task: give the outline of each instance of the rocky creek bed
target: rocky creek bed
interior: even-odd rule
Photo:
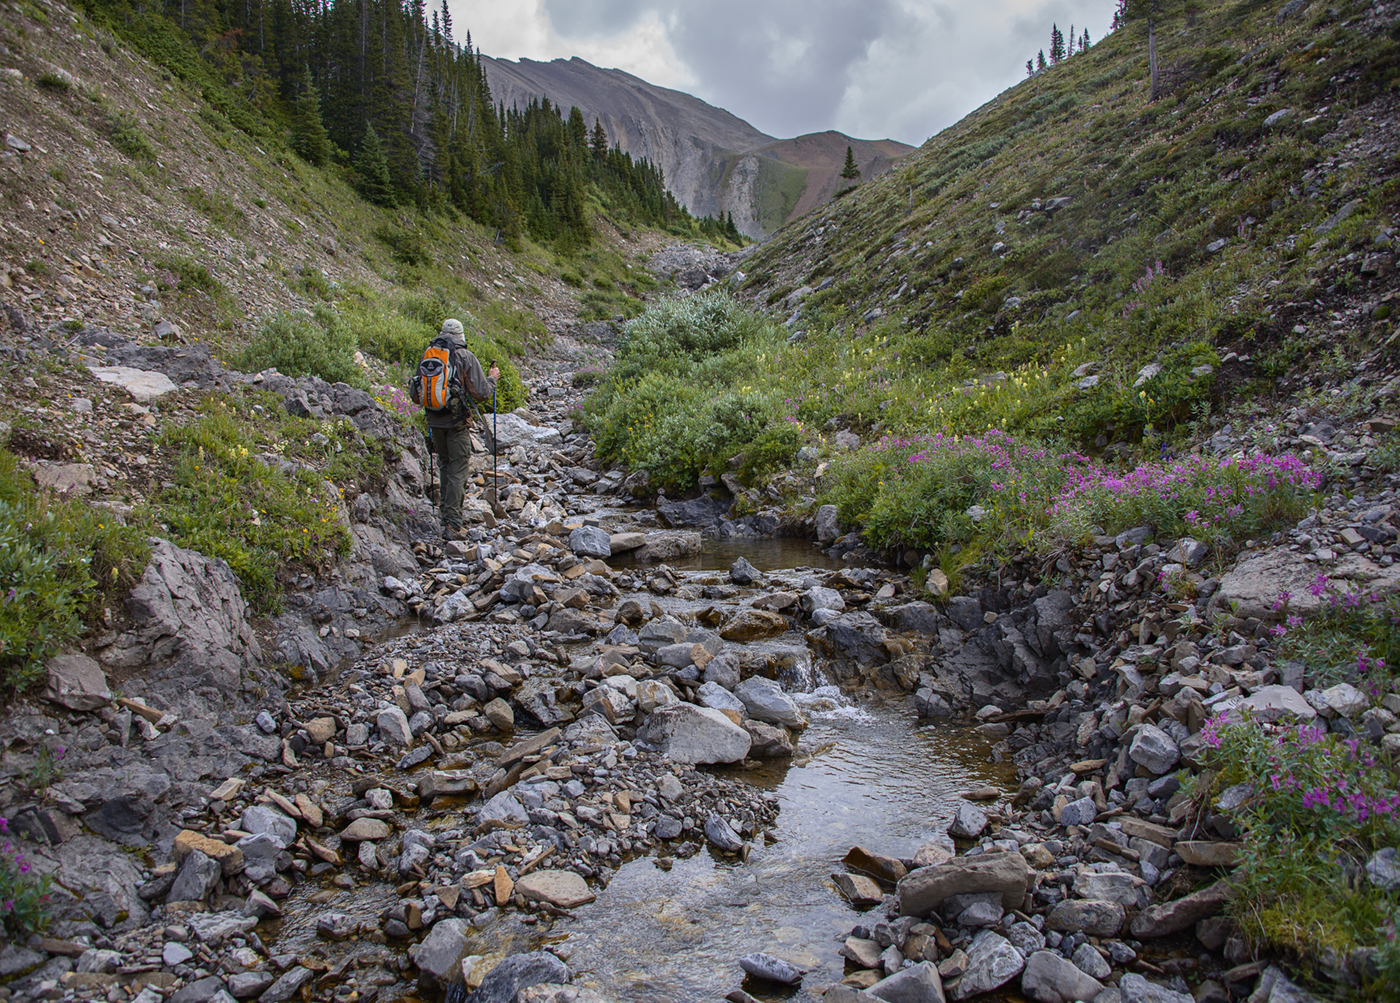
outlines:
[[[1249,710],[1265,720],[1311,722],[1394,750],[1399,706],[1372,706],[1347,682],[1322,689],[1271,656],[1269,601],[1284,587],[1301,596],[1318,569],[1380,591],[1397,586],[1395,486],[1351,463],[1350,498],[1337,493],[1291,533],[1247,550],[1229,575],[1202,577],[1203,545],[1132,529],[1046,568],[1014,565],[973,593],[921,602],[900,570],[839,559],[859,546],[818,512],[816,533],[836,546],[811,568],[766,564],[772,543],[706,561],[704,539],[773,532],[786,518],[774,508],[731,522],[727,503],[708,496],[638,508],[645,482],[600,467],[565,415],[576,396],[562,376],[537,380],[530,410],[503,417],[503,475],[493,504],[485,466],[475,485],[466,540],[395,539],[376,504],[352,502],[347,517],[377,532],[373,582],[307,585],[277,648],[310,682],[292,687],[266,663],[225,567],[165,543],[138,604],[148,617],[126,646],[163,644],[162,674],[148,686],[129,676],[115,697],[98,662],[77,653],[51,662],[47,699],[13,708],[5,723],[5,816],[30,862],[53,877],[55,922],[46,937],[0,949],[0,997],[146,1003],[308,999],[591,1000],[793,998],[941,1000],[1017,991],[1032,999],[1172,1003],[1303,998],[1280,970],[1253,956],[1224,913],[1239,845],[1231,817],[1248,791],[1200,804],[1180,789],[1181,771],[1202,763],[1204,721]],[[336,390],[262,377],[291,407],[335,411]],[[423,627],[372,644],[356,624],[414,616]],[[1197,598],[1181,602],[1155,586],[1162,575],[1194,576]],[[1336,958],[1335,979],[1363,979],[1374,958]],[[1367,880],[1398,883],[1393,858],[1377,858]],[[406,450],[396,492],[422,481]],[[62,754],[62,777],[26,785]],[[198,703],[179,680],[199,679]]]

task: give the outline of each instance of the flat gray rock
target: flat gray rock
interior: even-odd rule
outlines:
[[[1005,984],[1020,974],[1024,967],[1024,958],[1005,938],[989,930],[984,930],[975,936],[967,952],[968,962],[967,970],[952,993],[953,999],[962,1000],[991,991]]]
[[[104,382],[123,388],[139,403],[149,403],[164,394],[178,390],[177,385],[164,373],[123,366],[112,366],[108,367],[88,367],[94,377]]]
[[[745,972],[753,976],[782,984],[793,985],[799,983],[805,974],[805,970],[787,961],[767,953],[758,952],[739,957],[738,962]]]
[[[731,763],[741,761],[749,752],[752,743],[748,732],[719,711],[686,703],[677,703],[659,707],[649,715],[638,737],[658,747],[675,762],[689,764]]]
[[[1042,950],[1033,953],[1027,958],[1021,981],[1022,992],[1027,996],[1042,1003],[1073,1003],[1093,1000],[1104,988],[1103,984],[1083,971],[1054,951]]]
[[[106,676],[101,667],[96,661],[83,654],[69,653],[51,657],[46,661],[47,683],[45,699],[76,711],[87,711],[96,710],[111,703],[113,697],[108,685]]]

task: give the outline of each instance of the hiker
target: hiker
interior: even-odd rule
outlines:
[[[470,405],[464,394],[468,393],[477,401],[492,400],[500,370],[493,364],[486,373],[475,355],[466,347],[462,323],[455,318],[443,321],[439,336],[428,345],[412,383],[411,398],[424,407],[433,452],[437,455],[441,474],[440,512],[441,530],[444,539],[460,538],[463,530],[463,503],[471,453]]]

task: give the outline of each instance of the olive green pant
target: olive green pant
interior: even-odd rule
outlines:
[[[433,447],[439,461],[441,482],[440,499],[440,511],[441,527],[444,534],[463,525],[463,501],[468,478],[471,452],[470,427],[465,425],[459,428],[433,427],[432,431]]]

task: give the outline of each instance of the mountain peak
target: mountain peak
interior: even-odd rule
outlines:
[[[601,68],[577,56],[544,62],[525,58],[514,61],[482,56],[493,99],[510,107],[545,97],[562,108],[577,106],[587,122],[601,121],[611,141],[636,158],[645,158],[660,168],[674,196],[696,216],[731,214],[739,230],[751,237],[765,237],[788,220],[830,200],[849,144],[866,180],[881,175],[915,148],[890,140],[859,140],[831,130],[783,140],[766,134],[739,117],[687,93],[655,85],[623,70]]]

